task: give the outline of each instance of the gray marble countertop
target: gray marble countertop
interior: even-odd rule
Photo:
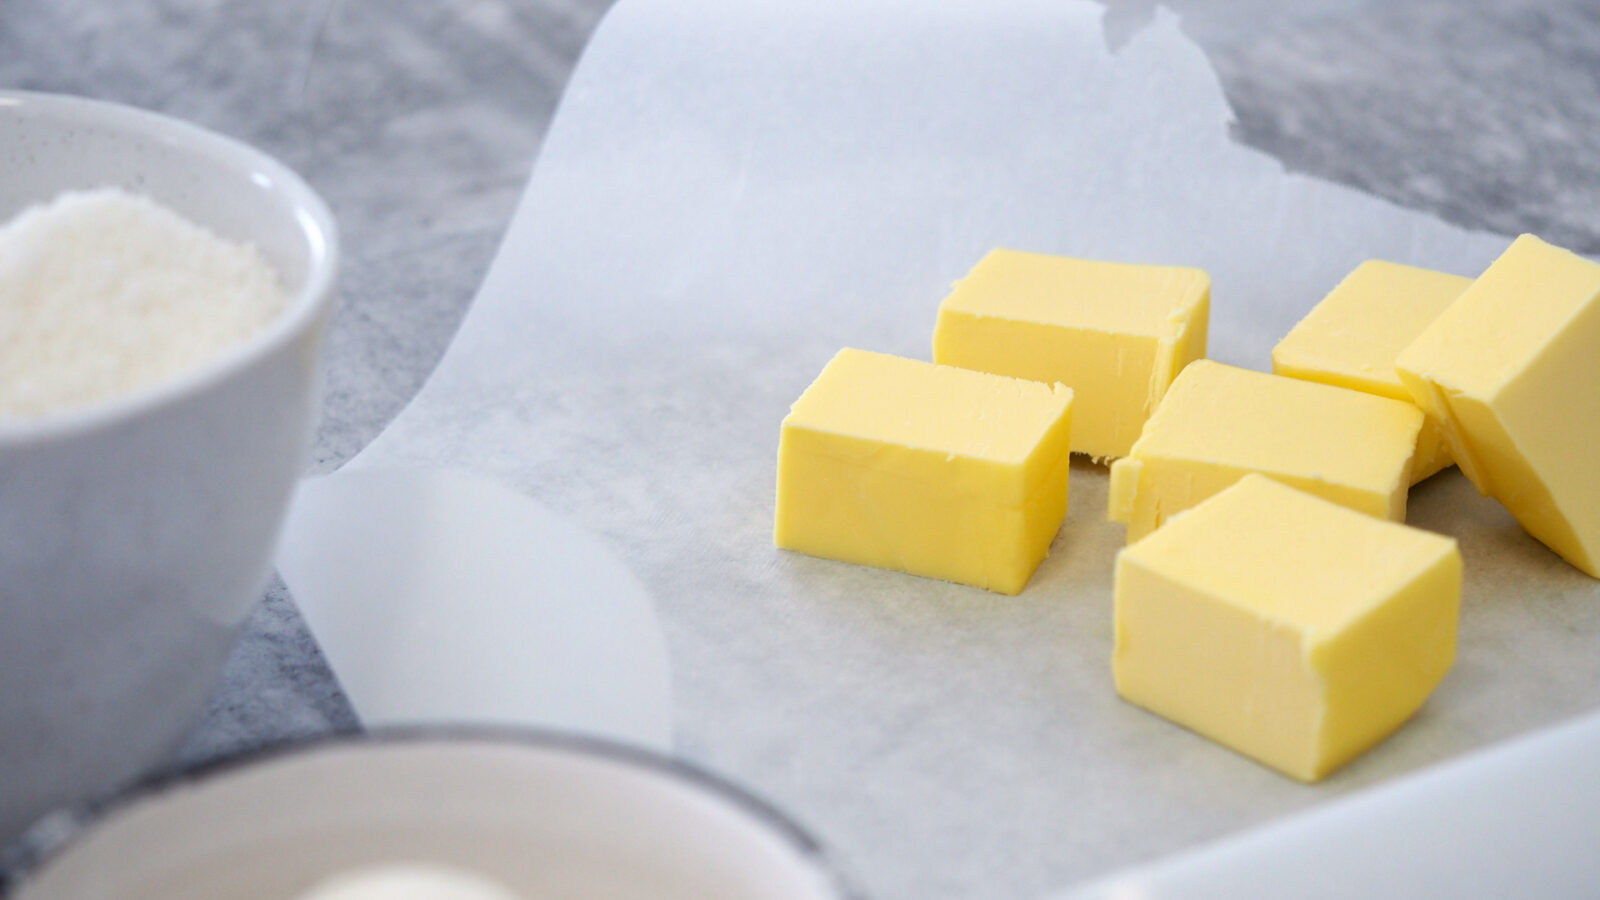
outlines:
[[[413,396],[443,352],[486,270],[523,185],[567,77],[610,0],[442,0],[430,3],[365,0],[156,0],[136,4],[97,0],[56,0],[50,3],[0,3],[0,86],[113,99],[175,115],[260,146],[300,171],[329,201],[342,226],[346,256],[329,347],[328,391],[311,469],[333,471],[375,437]],[[1288,168],[1346,183],[1453,222],[1507,234],[1528,230],[1587,254],[1600,253],[1600,6],[1579,0],[1274,3],[1270,0],[1172,0],[1188,32],[1208,51],[1236,113],[1236,137],[1278,157]],[[285,738],[357,729],[356,719],[281,585],[271,587],[246,629],[210,707],[181,755],[195,762]],[[1113,0],[1106,31],[1114,44],[1152,14],[1153,1]]]

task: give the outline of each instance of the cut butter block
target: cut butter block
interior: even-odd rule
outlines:
[[[1278,343],[1271,354],[1275,374],[1335,385],[1413,403],[1394,366],[1399,353],[1418,336],[1473,282],[1471,278],[1379,260],[1367,260],[1351,272]],[[1419,435],[1412,475],[1413,484],[1434,474],[1453,463],[1440,422],[1429,417]]]
[[[1114,679],[1121,697],[1302,781],[1316,781],[1379,742],[1412,715],[1447,672],[1455,657],[1462,561],[1453,539],[1364,515],[1253,474],[1120,553],[1116,562]]]
[[[777,546],[817,556],[948,580],[1011,594],[1020,592],[1047,551],[1065,515],[1070,467],[1070,419],[1074,394],[1069,388],[846,348],[836,355],[790,409],[780,432],[775,538]]]
[[[1519,236],[1487,270],[1397,358],[1398,370],[1409,391],[1429,415],[1443,421],[1454,459],[1479,490],[1501,501],[1528,532],[1586,574],[1600,578],[1600,377],[1600,265],[1529,235]]]
[[[1179,370],[1206,352],[1210,280],[1204,271],[1191,268],[1099,262],[997,248],[980,261],[941,303],[933,340],[934,362],[1069,386],[1075,391],[1071,449],[1102,459],[1125,455]]]
[[[1254,471],[1370,515],[1403,522],[1413,454],[1424,417],[1414,404],[1341,388],[1198,360],[1183,370],[1128,455],[1111,465],[1110,519],[1127,524],[1130,543],[1157,529],[1168,518],[1216,493]]]

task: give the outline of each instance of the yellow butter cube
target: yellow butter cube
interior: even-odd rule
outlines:
[[[1409,391],[1430,416],[1442,420],[1455,460],[1480,491],[1501,501],[1527,531],[1583,572],[1600,578],[1600,400],[1600,265],[1529,235],[1519,236],[1487,270],[1397,358],[1397,367]]]
[[[1356,391],[1198,360],[1183,370],[1126,458],[1111,465],[1110,519],[1127,524],[1130,544],[1159,527],[1167,518],[1198,503],[1254,471],[1370,515],[1403,522],[1413,454],[1424,417],[1415,405]]]
[[[933,339],[934,362],[1069,386],[1075,393],[1071,449],[1101,459],[1125,455],[1179,370],[1206,352],[1210,280],[1206,272],[1191,268],[1099,262],[997,248],[980,261],[941,304]]]
[[[1414,340],[1473,282],[1471,278],[1379,260],[1369,260],[1356,268],[1315,306],[1274,348],[1272,355],[1274,373],[1344,387],[1408,402],[1414,402],[1394,367],[1399,353]],[[1419,434],[1412,478],[1414,484],[1453,464],[1440,423],[1429,418]]]
[[[1299,780],[1316,781],[1376,744],[1414,714],[1449,669],[1455,653],[1461,582],[1461,558],[1453,539],[1363,515],[1253,474],[1120,553],[1116,564],[1114,678],[1121,697]]]
[[[775,545],[813,555],[963,583],[1009,594],[1020,592],[1047,551],[1065,515],[1068,494],[1070,422],[1074,393],[1068,388],[852,349],[841,350],[791,408],[780,429]]]

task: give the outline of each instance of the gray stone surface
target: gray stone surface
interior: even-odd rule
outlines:
[[[1238,117],[1237,137],[1286,161],[1290,168],[1360,187],[1405,206],[1433,211],[1448,221],[1508,234],[1530,231],[1583,253],[1600,253],[1600,58],[1600,5],[1566,0],[1499,0],[1490,2],[1375,3],[1358,15],[1331,16],[1222,42],[1211,53]]]
[[[114,0],[0,1],[0,86],[90,95],[164,111],[259,145],[302,172],[329,200],[344,229],[345,264],[329,349],[329,386],[312,469],[330,472],[371,440],[413,395],[443,351],[491,258],[571,67],[609,0],[443,0],[431,3],[366,0],[160,0],[125,4]],[[1264,0],[1173,0],[1189,31],[1207,50],[1237,113],[1237,138],[1277,156],[1289,168],[1351,184],[1407,206],[1433,211],[1454,222],[1509,234],[1527,229],[1591,254],[1600,249],[1600,9],[1582,0],[1368,2],[1341,0],[1286,4]],[[354,717],[280,584],[269,590],[230,662],[209,713],[183,752],[195,761],[284,738],[354,729]],[[1115,0],[1107,34],[1114,42],[1151,13],[1147,0]]]
[[[1279,158],[1290,169],[1348,184],[1409,207],[1433,212],[1457,224],[1508,234],[1530,231],[1584,253],[1600,253],[1600,167],[1595,164],[1600,145],[1600,5],[1573,0],[1417,0],[1319,0],[1290,4],[1261,0],[1170,0],[1186,31],[1207,50],[1236,114],[1235,137]],[[1113,39],[1151,14],[1155,0],[1110,0]]]

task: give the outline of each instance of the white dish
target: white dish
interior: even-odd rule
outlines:
[[[1591,897],[1600,881],[1600,856],[1594,852],[1594,827],[1600,820],[1600,713],[1590,715],[1442,764],[1390,784],[1143,866],[1131,868],[1058,896],[1053,900],[1116,900],[1120,898],[1218,898],[1471,897]]]
[[[32,837],[39,855],[14,896],[18,900],[211,900],[289,900],[337,873],[384,864],[425,864],[473,873],[529,898],[695,898],[703,900],[840,900],[849,894],[806,832],[759,800],[698,770],[642,751],[562,736],[417,733],[377,740],[323,741],[289,752],[162,782],[105,809],[45,822]]]

